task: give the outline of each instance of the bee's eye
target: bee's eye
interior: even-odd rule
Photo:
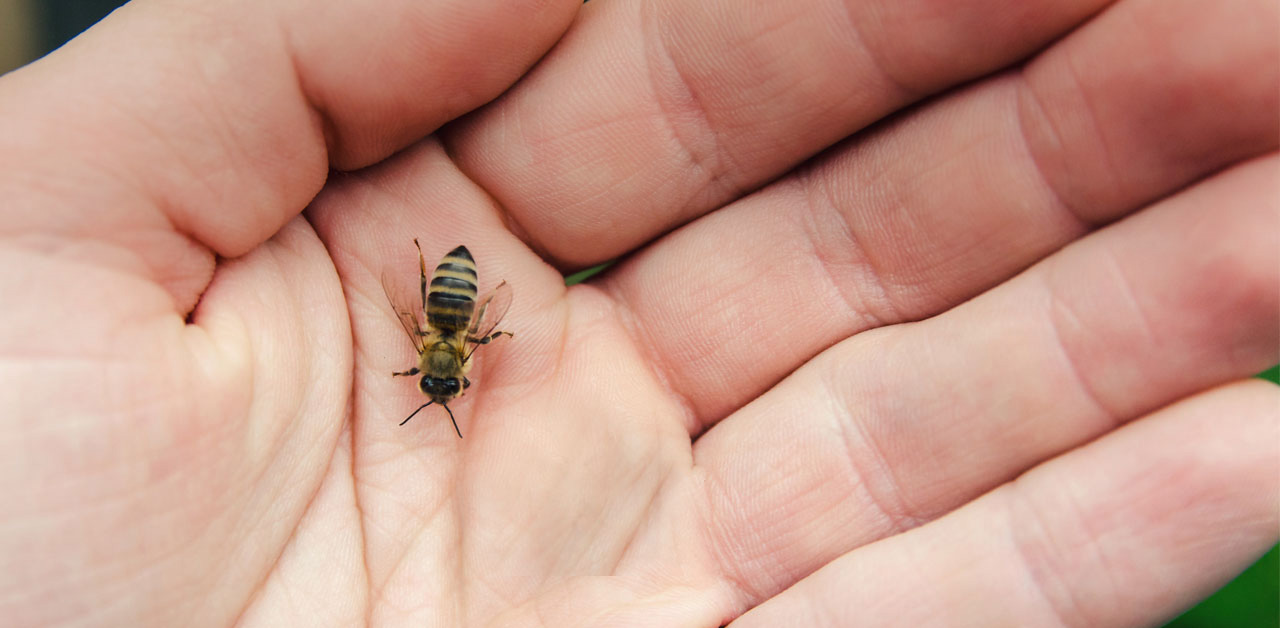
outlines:
[[[446,391],[451,394],[456,394],[460,389],[460,383],[458,379],[454,378],[451,378],[444,381],[445,385]]]
[[[420,381],[420,390],[426,392],[430,392],[434,385],[434,378],[424,375]]]

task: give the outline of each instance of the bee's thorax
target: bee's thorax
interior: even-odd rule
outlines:
[[[420,358],[419,369],[424,373],[437,377],[462,377],[467,374],[469,365],[463,360],[462,342],[451,342],[442,339],[425,346]]]

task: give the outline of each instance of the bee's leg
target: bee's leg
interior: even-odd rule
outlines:
[[[425,262],[422,251],[417,238],[414,238],[414,243],[419,252],[420,270],[420,285],[421,311],[426,312],[426,301],[427,277],[425,273]]]
[[[393,372],[392,375],[395,376],[411,376],[416,375],[420,373],[419,369],[416,366],[406,371],[400,372]]]
[[[467,338],[468,342],[480,345],[487,344],[503,335],[510,337],[515,337],[512,333],[504,331],[496,331],[487,336],[479,338],[471,337]]]
[[[465,376],[463,379],[463,388],[464,390],[470,387],[471,383]]]

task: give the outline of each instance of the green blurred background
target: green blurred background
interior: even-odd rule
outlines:
[[[0,0],[0,74],[16,68],[52,50],[100,19],[123,2],[116,0]],[[1280,628],[1280,548],[1274,547],[1227,586],[1167,625],[1171,628]],[[567,278],[568,283],[575,283],[599,271],[601,266]],[[1280,384],[1280,368],[1272,368],[1260,376]]]

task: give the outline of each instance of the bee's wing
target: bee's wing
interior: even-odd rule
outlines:
[[[391,307],[402,327],[411,340],[416,351],[421,354],[423,347],[423,328],[421,320],[419,307],[406,307],[404,303],[414,303],[420,300],[416,293],[404,286],[393,278],[393,274],[385,270],[382,276],[382,284],[384,292]]]
[[[467,334],[469,339],[481,339],[491,334],[504,317],[512,302],[512,288],[504,281],[479,300]],[[469,359],[471,355],[479,345],[472,342],[467,349],[464,360]]]

